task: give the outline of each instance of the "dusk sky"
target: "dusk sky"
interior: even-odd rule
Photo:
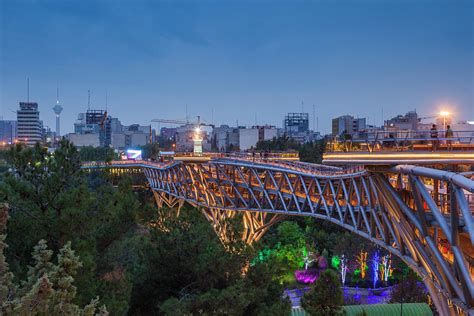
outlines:
[[[104,108],[107,89],[110,116],[119,118],[125,124],[149,124],[152,118],[185,119],[186,105],[190,116],[201,115],[206,121],[234,125],[272,124],[280,127],[286,112],[311,111],[314,103],[321,131],[330,132],[330,118],[345,114],[368,118],[369,123],[381,124],[383,114],[385,119],[415,109],[422,116],[431,116],[446,108],[460,120],[474,120],[474,1],[375,1],[165,1],[66,1],[0,0],[1,38],[0,114],[6,119],[15,119],[19,101],[26,101],[26,78],[30,77],[30,101],[39,102],[41,120],[54,128],[53,106],[56,100],[56,85],[60,87],[60,100],[63,108],[61,132],[71,132],[78,113],[87,110],[87,89],[91,90],[92,108]]]

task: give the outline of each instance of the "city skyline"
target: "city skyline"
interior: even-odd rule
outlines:
[[[152,118],[184,119],[187,111],[190,116],[199,115],[209,122],[233,125],[273,124],[280,127],[287,112],[309,112],[311,121],[314,104],[322,133],[330,132],[331,118],[346,114],[367,118],[369,124],[382,124],[382,110],[384,119],[416,109],[422,116],[429,116],[447,108],[458,119],[474,119],[473,4],[468,1],[459,1],[454,4],[443,1],[395,2],[387,1],[382,5],[372,2],[316,2],[280,3],[273,5],[243,3],[222,5],[213,2],[176,4],[143,2],[137,4],[105,2],[62,4],[58,2],[3,1],[1,5],[2,18],[1,45],[1,115],[6,119],[13,119],[19,102],[26,101],[26,78],[30,77],[30,101],[38,102],[41,118],[47,126],[54,127],[55,117],[52,108],[56,102],[56,87],[60,88],[60,101],[64,108],[61,118],[62,133],[71,132],[78,113],[87,111],[87,89],[92,91],[91,108],[104,109],[107,90],[109,113],[127,123],[149,124]],[[15,19],[21,13],[24,19]]]

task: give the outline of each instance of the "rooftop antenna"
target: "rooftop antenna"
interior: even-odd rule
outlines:
[[[302,101],[301,104],[302,108],[302,112],[304,112],[304,101]]]
[[[381,120],[382,118],[381,126],[384,126],[384,110],[382,106],[381,111]]]
[[[90,110],[90,90],[88,90],[88,110]]]
[[[316,131],[315,127],[316,129],[315,123],[316,125],[315,112],[315,105],[313,104],[312,108],[313,106],[313,131]]]
[[[257,126],[257,114],[255,111],[255,126]]]
[[[185,107],[186,114],[185,112],[186,116],[186,123],[189,124],[188,108],[188,107],[187,103],[186,105],[186,109]]]
[[[106,109],[105,109],[107,112],[108,108],[108,92],[106,88],[105,97],[105,101],[106,105],[105,103]]]
[[[55,103],[59,104],[59,85],[57,85],[57,102]]]
[[[27,102],[29,102],[29,76],[27,79]]]

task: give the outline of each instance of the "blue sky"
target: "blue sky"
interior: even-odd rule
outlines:
[[[64,109],[62,116],[62,132],[71,132],[78,113],[87,109],[87,89],[91,90],[92,108],[105,108],[105,95],[108,90],[109,113],[126,124],[137,123],[148,124],[152,118],[184,119],[187,105],[189,115],[200,115],[209,122],[247,125],[268,123],[281,126],[284,113],[303,110],[311,112],[314,103],[321,131],[329,132],[331,118],[343,114],[367,117],[370,123],[381,124],[382,115],[386,118],[415,109],[423,116],[431,116],[446,107],[460,119],[474,119],[474,1],[383,0],[283,1],[78,1],[2,0],[0,4],[1,24],[0,114],[6,119],[14,117],[18,102],[26,100],[26,78],[30,77],[30,99],[39,103],[42,118],[47,125],[54,126],[53,106],[56,99],[56,85],[60,87],[60,99]]]

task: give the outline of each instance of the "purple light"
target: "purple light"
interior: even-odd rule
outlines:
[[[307,270],[296,270],[295,273],[295,278],[298,282],[306,284],[311,284],[315,282],[319,276],[319,271],[315,269],[309,269]]]

